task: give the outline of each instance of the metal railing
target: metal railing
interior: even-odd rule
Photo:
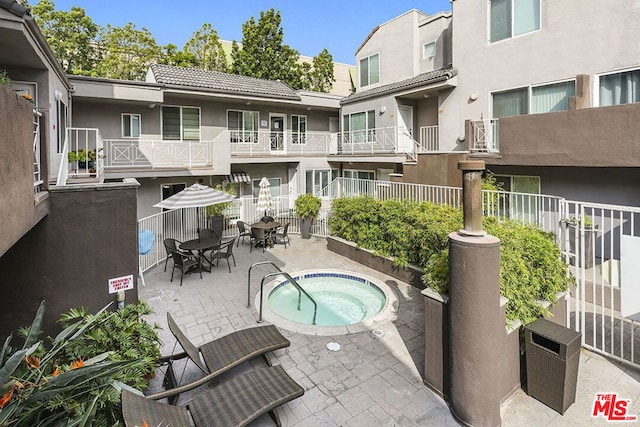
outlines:
[[[104,143],[99,130],[94,128],[67,128],[65,142],[62,155],[61,168],[66,167],[68,171],[67,178],[93,178],[101,176],[104,170],[104,161],[105,157],[104,148]]]
[[[42,117],[42,113],[34,109],[33,112],[33,170],[34,180],[33,182],[34,194],[37,195],[42,191],[42,187],[43,181],[41,175],[41,161],[40,138],[40,118]]]
[[[265,279],[281,275],[285,277],[292,285],[297,288],[299,294],[298,299],[298,311],[301,311],[301,298],[303,293],[311,301],[314,306],[312,325],[316,325],[317,309],[318,307],[316,301],[301,287],[297,281],[286,272],[282,271],[276,264],[271,261],[264,261],[262,262],[254,263],[249,269],[247,287],[247,308],[251,307],[250,297],[251,277],[251,272],[253,268],[262,265],[271,265],[278,271],[276,272],[266,274],[262,279],[260,285],[260,295],[259,314],[258,323],[262,322],[264,287]]]
[[[471,121],[472,133],[472,141],[470,141],[470,152],[485,152],[490,153],[499,152],[499,119],[494,118],[492,119],[484,119],[475,121]]]
[[[175,141],[153,140],[122,140],[110,139],[105,141],[105,153],[106,167],[115,168],[129,168],[133,167],[146,168],[176,168],[209,167],[213,165],[214,142],[210,141],[203,142],[199,141]]]
[[[439,152],[439,128],[438,124],[433,126],[428,126],[420,127],[419,142],[420,152]]]

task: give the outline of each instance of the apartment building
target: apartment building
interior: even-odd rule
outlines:
[[[376,27],[365,40],[356,55],[358,81],[357,92],[341,101],[343,126],[369,127],[396,126],[407,130],[406,148],[413,143],[420,162],[404,167],[405,181],[435,184],[456,184],[456,161],[464,156],[483,159],[507,190],[557,195],[572,199],[637,206],[639,202],[640,157],[637,151],[640,119],[640,36],[636,29],[640,21],[640,8],[636,2],[605,1],[589,8],[579,1],[553,2],[545,0],[522,2],[507,0],[480,2],[453,0],[451,13],[445,12],[431,16],[412,10]]]
[[[87,183],[77,186],[56,186],[49,184],[58,171],[52,163],[59,158],[58,147],[63,146],[71,111],[70,93],[72,87],[27,9],[15,1],[0,2],[0,68],[10,80],[8,85],[4,79],[0,87],[0,190],[3,198],[0,208],[0,289],[3,297],[0,301],[0,335],[3,339],[21,327],[30,325],[41,301],[45,299],[47,308],[43,325],[44,332],[53,336],[59,328],[58,315],[73,307],[84,306],[95,312],[116,298],[108,292],[108,279],[137,274],[138,265],[136,239],[136,202],[137,182]],[[128,302],[137,301],[137,291],[129,291],[126,297]]]

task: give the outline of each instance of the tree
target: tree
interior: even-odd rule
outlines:
[[[194,32],[183,48],[184,53],[195,56],[195,66],[207,70],[225,72],[228,70],[226,53],[225,53],[217,33],[208,23],[205,23],[200,30]]]
[[[252,17],[242,25],[243,38],[241,49],[234,40],[231,56],[233,63],[231,68],[232,73],[266,79],[283,81],[295,89],[299,89],[304,87],[302,68],[299,62],[299,52],[283,43],[283,30],[280,25],[281,21],[280,12],[273,9],[260,12],[260,17],[257,23]]]
[[[52,49],[65,72],[72,74],[91,74],[96,64],[96,54],[95,43],[99,28],[85,12],[83,8],[73,6],[69,12],[55,10],[55,4],[50,0],[40,0],[31,10],[33,16]]]
[[[311,70],[309,70],[307,74],[309,77],[309,89],[321,92],[328,92],[330,91],[335,80],[334,73],[334,65],[332,56],[327,49],[323,49],[317,56],[313,58],[313,64]]]
[[[178,50],[177,46],[173,44],[168,44],[162,48],[163,50],[162,59],[159,60],[159,63],[167,65],[179,66],[180,67],[193,67],[197,66],[197,58],[193,54],[186,52],[182,50]]]
[[[99,41],[99,50],[102,57],[96,68],[97,75],[101,77],[131,80],[144,80],[147,71],[151,63],[163,61],[162,48],[157,45],[155,39],[149,30],[145,28],[138,30],[133,23],[129,23],[122,27],[116,27],[109,25],[100,32]]]

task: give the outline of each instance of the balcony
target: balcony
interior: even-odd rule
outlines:
[[[466,133],[470,138],[472,155],[480,153],[499,153],[499,156],[488,157],[487,162],[492,164],[550,166],[595,167],[640,167],[640,154],[637,143],[640,132],[640,103],[581,109],[559,112],[506,117],[501,118],[490,121],[491,126],[484,125],[483,132],[473,133]]]
[[[396,127],[386,127],[373,129],[334,133],[326,132],[272,132],[267,130],[251,131],[226,131],[231,148],[231,155],[235,157],[272,156],[351,156],[372,156],[388,154],[399,154],[410,153],[416,150],[413,139],[400,128]]]
[[[485,119],[474,121],[470,121],[471,135],[469,151],[472,153],[499,153],[499,119],[495,118],[496,119]]]

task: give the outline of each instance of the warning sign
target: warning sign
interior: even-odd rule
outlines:
[[[133,289],[133,275],[126,276],[116,278],[109,279],[108,284],[109,282],[109,294],[117,293],[119,291],[123,291]]]

